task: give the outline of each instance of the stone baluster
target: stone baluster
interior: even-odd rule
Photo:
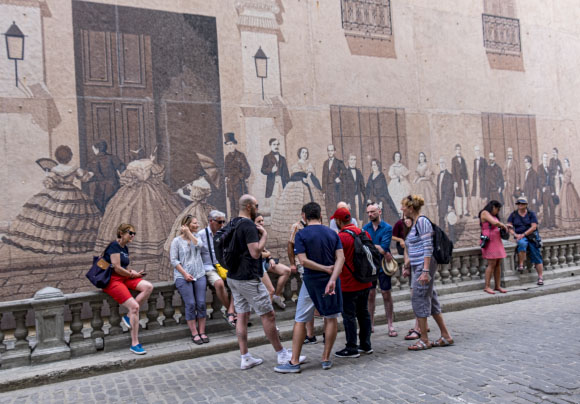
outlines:
[[[574,243],[569,243],[565,246],[567,247],[566,254],[566,263],[568,267],[574,266]]]
[[[401,279],[400,281],[401,275],[401,268],[400,266],[398,271],[393,275],[391,279],[392,283],[392,288],[396,290],[400,290],[401,288]]]
[[[77,303],[69,305],[71,313],[71,318],[70,327],[71,331],[70,340],[71,346],[75,342],[83,341],[84,337],[82,333],[83,325],[81,318],[82,307],[82,303]]]
[[[65,340],[64,329],[64,311],[66,298],[60,289],[50,287],[46,287],[36,292],[31,303],[35,317],[36,345],[31,355],[31,360],[33,364],[69,359],[71,355],[71,349]]]
[[[460,274],[461,276],[460,267],[460,261],[459,257],[453,257],[452,261],[451,262],[451,267],[450,271],[453,283],[457,283],[461,281]]]
[[[224,315],[221,311],[221,309],[223,305],[219,298],[218,298],[214,287],[211,289],[212,293],[212,301],[211,306],[213,311],[212,312],[212,319],[218,319],[224,317]],[[182,313],[182,317],[184,320],[185,316],[185,310],[183,305]]]
[[[473,254],[470,258],[470,269],[469,267],[471,281],[472,280],[476,280],[480,279],[479,272],[479,256]]]
[[[555,244],[553,245],[552,246],[551,256],[550,258],[551,264],[551,268],[552,270],[556,269],[560,267],[558,264],[559,248],[559,246]]]
[[[27,339],[28,333],[28,329],[26,326],[26,321],[27,309],[19,310],[13,312],[15,323],[14,337],[16,340],[14,344],[14,349],[8,350],[2,354],[2,369],[10,368],[29,365],[30,363],[30,357],[31,351]]]
[[[436,270],[434,276],[434,280],[435,284],[440,285],[441,283],[441,275],[442,265],[437,265]]]
[[[542,248],[541,252],[543,264],[544,266],[544,270],[547,270],[551,269],[551,264],[550,257],[551,247],[549,246],[544,245]]]
[[[5,336],[2,330],[1,325],[3,314],[4,313],[0,312],[0,354],[1,354],[6,351],[6,347],[4,343],[4,340]]]
[[[576,242],[574,244],[574,265],[580,265],[580,243]]]
[[[120,324],[121,322],[121,317],[119,311],[119,304],[115,300],[111,299],[108,302],[110,310],[109,321],[110,327],[109,331],[109,335],[118,335],[123,333],[123,330]]]
[[[558,259],[558,263],[560,268],[564,268],[567,267],[566,262],[567,249],[567,245],[565,244],[561,244],[559,250]]]
[[[459,257],[460,265],[460,273],[461,275],[460,280],[463,281],[467,281],[471,279],[469,271],[469,256],[465,255]]]
[[[179,320],[179,324],[187,324],[187,321],[185,315],[185,304],[184,300],[178,292],[178,296],[180,303],[179,305],[181,316]],[[207,298],[206,300],[206,309],[207,307]],[[213,315],[212,317],[209,318],[213,318]]]
[[[487,260],[485,259],[481,256],[479,256],[479,269],[480,279],[485,279],[485,272],[487,265]]]
[[[442,284],[448,284],[452,282],[451,278],[451,274],[449,270],[449,268],[450,264],[442,264],[441,267],[441,280]]]
[[[164,326],[172,326],[178,324],[174,318],[175,310],[173,306],[173,299],[174,293],[173,289],[168,291],[162,291],[161,293],[163,297],[164,302],[164,306],[163,313],[165,318],[164,322]]]
[[[158,329],[161,327],[158,321],[159,313],[157,309],[157,300],[158,296],[157,293],[153,293],[148,299],[148,309],[146,315],[148,319],[147,328],[149,330],[153,330]]]
[[[285,302],[286,303],[290,302],[292,297],[292,279],[299,275],[297,274],[291,274],[291,275],[286,283],[284,287],[283,293],[283,297]]]
[[[92,310],[91,326],[92,328],[91,337],[95,342],[95,346],[97,350],[102,350],[104,347],[104,334],[103,327],[104,323],[101,314],[101,309],[103,305],[103,301],[95,301],[89,303]]]
[[[14,336],[16,340],[14,347],[15,350],[22,349],[29,349],[29,344],[26,339],[29,333],[25,323],[26,321],[27,310],[19,310],[14,312],[15,322],[15,327]]]

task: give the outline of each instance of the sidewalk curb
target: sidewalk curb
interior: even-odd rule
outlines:
[[[17,368],[0,371],[0,393],[49,384],[167,363],[238,350],[238,345],[233,329],[222,333],[210,336],[211,343],[198,346],[191,343],[189,338],[176,340],[160,344],[151,344],[146,347],[150,352],[146,355],[137,357],[126,350],[100,353],[90,356],[35,366]],[[444,313],[458,311],[485,306],[529,299],[541,296],[572,291],[580,289],[580,276],[556,279],[541,287],[534,284],[526,284],[511,290],[506,294],[487,295],[479,290],[475,291],[445,295],[440,297]],[[268,343],[259,323],[249,329],[248,346],[252,347]],[[395,321],[403,321],[413,319],[414,315],[409,301],[397,303],[398,308],[395,312]],[[279,322],[281,340],[288,341],[292,338],[293,319]],[[377,311],[383,313],[375,317],[377,323],[386,321],[380,297],[377,301]],[[318,334],[322,333],[322,325],[315,327]],[[342,325],[339,321],[339,330],[342,331]]]

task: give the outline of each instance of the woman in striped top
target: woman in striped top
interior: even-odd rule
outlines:
[[[437,270],[437,262],[432,258],[433,246],[432,240],[433,232],[432,224],[428,218],[420,215],[420,211],[425,202],[420,195],[409,195],[401,201],[401,208],[404,216],[409,217],[413,220],[413,225],[405,240],[405,271],[410,271],[413,291],[411,299],[413,309],[419,323],[421,339],[407,349],[415,351],[429,349],[434,346],[439,347],[452,345],[454,342],[445,324],[436,292],[434,288],[434,277]],[[441,330],[441,337],[436,341],[430,343],[428,336],[427,319],[431,314]]]

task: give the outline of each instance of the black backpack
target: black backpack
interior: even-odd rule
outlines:
[[[243,219],[238,217],[231,220],[214,235],[214,249],[216,258],[221,266],[229,270],[232,269],[236,270],[239,265],[239,253],[236,253],[235,233],[237,226]]]
[[[454,246],[453,243],[442,229],[430,221],[430,219],[425,216],[419,216],[425,218],[431,223],[433,230],[433,256],[438,264],[448,264],[451,262],[452,254]]]
[[[347,229],[341,231],[347,233],[354,238],[354,254],[353,258],[354,266],[354,270],[345,262],[345,264],[356,280],[362,283],[368,283],[376,280],[380,269],[382,256],[371,240],[364,231],[357,235],[353,231]]]

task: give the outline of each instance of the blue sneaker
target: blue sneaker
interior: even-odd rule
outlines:
[[[333,364],[332,361],[324,361],[320,364],[322,365],[322,369],[325,370],[331,369]]]
[[[293,365],[289,362],[283,364],[279,365],[274,368],[275,372],[287,374],[286,373],[301,373],[300,364]]]
[[[122,318],[122,320],[125,325],[129,330],[131,329],[130,320],[128,316],[126,315],[125,314]]]
[[[138,344],[130,347],[130,351],[138,355],[143,355],[147,353],[145,349],[143,348],[141,344]]]

